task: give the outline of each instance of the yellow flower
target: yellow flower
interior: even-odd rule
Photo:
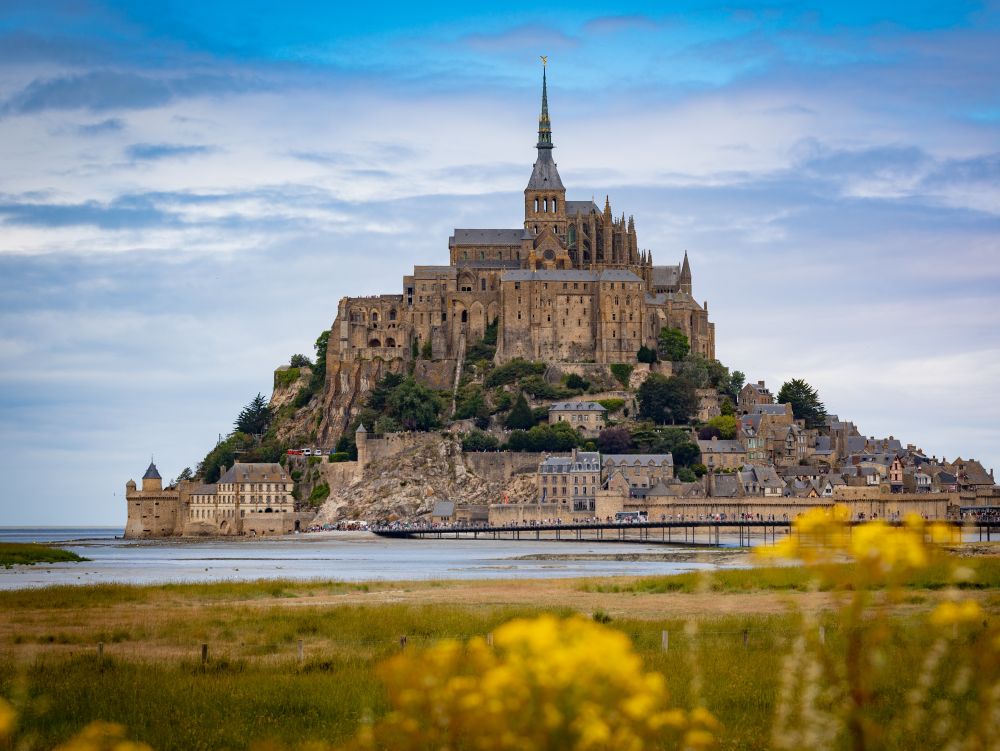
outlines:
[[[12,736],[16,725],[17,714],[13,707],[7,702],[0,697],[0,740],[4,740]]]
[[[91,723],[64,744],[56,747],[55,751],[152,751],[148,745],[141,743],[130,741],[125,738],[125,729],[120,725],[113,723],[97,721]]]
[[[948,601],[939,604],[931,614],[930,619],[934,625],[945,626],[978,622],[984,616],[981,606],[975,600],[965,600],[960,602]]]

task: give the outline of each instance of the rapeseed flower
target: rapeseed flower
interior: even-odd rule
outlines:
[[[16,712],[13,707],[4,699],[0,698],[0,741],[4,741],[13,736],[16,724],[17,716]]]
[[[540,751],[547,749],[573,751],[637,751],[664,747],[700,749],[711,747],[717,723],[708,710],[700,709],[690,714],[669,705],[666,683],[661,674],[644,672],[641,660],[624,634],[579,617],[564,619],[546,616],[514,620],[496,630],[492,647],[479,637],[465,644],[445,640],[425,650],[402,654],[386,662],[381,670],[392,708],[388,715],[354,739],[356,748],[422,749],[463,747],[483,751]]]

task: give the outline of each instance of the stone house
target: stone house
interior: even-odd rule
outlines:
[[[773,396],[766,386],[765,381],[761,380],[755,384],[747,383],[740,392],[737,398],[737,411],[741,414],[750,414],[755,406],[763,404],[773,404],[775,400]]]
[[[726,440],[714,437],[709,440],[697,440],[698,445],[701,451],[702,463],[711,471],[722,469],[736,469],[747,463],[747,451],[738,440]]]
[[[595,402],[582,401],[574,402],[559,402],[552,405],[549,409],[549,424],[554,425],[560,422],[567,423],[587,436],[596,435],[605,426],[607,410],[601,405]]]
[[[605,454],[602,458],[602,464],[603,476],[605,485],[613,476],[621,476],[626,482],[630,489],[650,488],[660,482],[672,480],[674,476],[673,458],[670,453],[662,454]]]
[[[581,512],[593,512],[597,491],[601,484],[601,471],[600,454],[596,452],[581,452],[574,449],[571,456],[549,456],[539,464],[537,475],[537,498],[539,503],[560,504],[566,511]]]
[[[752,464],[745,467],[739,474],[746,496],[771,497],[781,497],[785,494],[786,485],[777,474],[773,467]]]

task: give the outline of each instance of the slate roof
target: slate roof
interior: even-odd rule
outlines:
[[[786,414],[786,408],[784,404],[755,404],[752,409],[752,414],[764,414],[781,416]]]
[[[151,462],[145,473],[142,478],[144,480],[151,479],[155,479],[157,480],[162,479],[154,463],[151,460]]]
[[[501,245],[520,246],[522,239],[531,237],[525,228],[507,229],[464,229],[456,228],[453,235],[449,240],[449,246],[456,245],[480,245],[484,246]]]
[[[200,484],[194,488],[191,492],[192,495],[215,495],[217,492],[217,484]]]
[[[566,200],[566,213],[569,215],[574,215],[579,213],[584,214],[588,213],[592,210],[599,213],[601,211],[593,201],[586,201]]]
[[[565,190],[558,172],[556,163],[552,160],[551,149],[540,149],[527,186],[527,190]]]
[[[538,270],[520,269],[502,273],[501,281],[573,281],[596,282],[634,282],[641,283],[642,279],[632,272],[625,270],[615,269],[598,272],[571,269],[563,270]]]
[[[277,463],[241,463],[237,462],[220,477],[219,483],[226,483],[289,482],[290,478],[281,465]]]
[[[576,460],[571,456],[554,456],[546,458],[541,464],[539,472],[557,473],[575,471],[598,471],[600,467],[600,454],[596,452],[578,452]]]
[[[697,442],[703,453],[707,452],[714,453],[731,454],[744,453],[745,450],[740,442],[735,440],[702,440],[700,438]]]
[[[603,457],[603,463],[605,467],[612,466],[626,466],[647,465],[652,462],[655,465],[673,465],[673,459],[672,454],[666,453],[664,454],[605,454]]]
[[[652,271],[652,279],[654,287],[659,286],[673,287],[679,285],[680,265],[675,265],[653,266]]]
[[[724,497],[729,498],[741,496],[741,489],[738,476],[735,474],[717,474],[712,477],[712,493],[713,497]]]
[[[459,268],[486,268],[493,269],[497,268],[516,269],[520,268],[521,262],[517,259],[458,259],[455,264]]]
[[[552,405],[549,409],[550,412],[555,411],[587,411],[606,412],[606,409],[601,405],[595,402],[581,401],[575,402],[559,402]]]
[[[454,516],[455,503],[451,501],[440,501],[434,504],[431,516],[448,518]]]
[[[414,272],[413,276],[417,278],[437,277],[446,276],[454,276],[458,274],[452,266],[441,266],[423,265],[421,266],[414,266]]]

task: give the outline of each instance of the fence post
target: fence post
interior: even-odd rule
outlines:
[[[667,652],[669,647],[669,632],[666,630],[661,630],[661,649],[663,652]]]
[[[298,660],[300,664],[304,661],[304,647],[303,640],[299,639],[297,644]]]
[[[493,633],[489,632],[486,636],[486,639],[488,646],[492,647],[494,643]]]
[[[825,626],[821,625],[819,627],[819,640],[820,644],[825,644]]]
[[[401,651],[405,649],[407,644],[407,638],[405,635],[401,636],[399,642]]]
[[[748,646],[748,638],[749,634],[748,629],[744,629],[743,632],[743,644],[746,649]]]
[[[97,648],[98,655],[98,659],[99,663],[103,664],[104,654],[104,642],[98,642]]]
[[[207,665],[208,655],[208,643],[201,643],[201,662],[203,668]]]

